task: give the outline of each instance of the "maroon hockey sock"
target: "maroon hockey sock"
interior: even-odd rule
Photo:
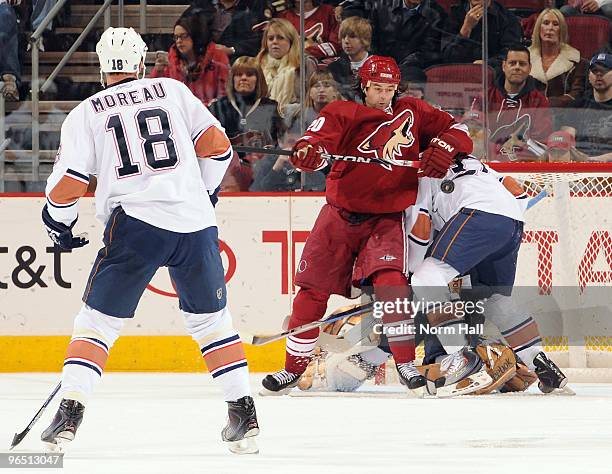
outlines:
[[[383,326],[396,364],[409,362],[415,359],[414,329],[414,321],[409,302],[411,291],[405,276],[397,270],[385,269],[375,273],[372,277],[377,302],[389,302],[393,305],[386,305],[383,314]]]
[[[299,290],[293,302],[293,311],[288,326],[289,329],[320,319],[325,313],[327,306],[327,302],[330,295],[322,291],[308,288],[304,288]],[[304,372],[310,360],[310,356],[315,348],[320,329],[316,328],[287,338],[286,347],[286,354],[285,369],[290,372],[300,374]]]

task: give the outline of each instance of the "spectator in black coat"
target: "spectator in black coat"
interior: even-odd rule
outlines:
[[[355,15],[369,19],[373,29],[373,40],[372,49],[374,53],[393,57],[399,65],[414,66],[422,69],[441,62],[441,40],[446,19],[446,12],[433,0],[358,0],[348,0],[343,7],[343,18]]]
[[[445,29],[451,34],[442,39],[442,54],[444,62],[451,63],[469,63],[482,61],[482,19],[484,8],[484,0],[463,0],[462,4],[452,7]],[[507,48],[522,41],[523,34],[518,18],[504,7],[495,1],[487,0],[489,2],[487,11],[488,31],[488,55],[489,65],[499,70]]]
[[[209,0],[193,0],[189,9],[183,15],[196,13],[205,14],[210,18],[210,26],[213,41],[217,44],[217,48],[224,52],[232,63],[241,56],[255,56],[260,49],[262,33],[260,29],[252,30],[254,26],[265,20],[264,14],[265,0],[220,0],[216,2]]]

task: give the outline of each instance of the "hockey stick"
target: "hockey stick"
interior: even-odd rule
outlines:
[[[266,336],[249,335],[241,333],[242,341],[255,346],[264,345],[287,337],[292,335],[301,333],[327,324],[333,322],[353,316],[361,315],[367,313],[373,309],[373,302],[370,302],[333,315],[328,318],[323,320],[319,320],[293,328],[274,335]]]
[[[528,202],[526,210],[530,209],[543,199],[549,195],[545,188],[541,191]]]
[[[396,160],[392,163],[378,158],[344,155],[321,153],[321,157],[329,162],[332,161],[342,161],[358,163],[372,164],[376,164],[381,166],[391,172],[393,165],[401,167],[409,167],[418,168],[420,165],[420,161],[400,161]],[[266,148],[243,146],[237,146],[233,149],[238,152],[249,153],[255,153],[277,155],[288,156],[292,156],[293,152],[289,150]]]
[[[50,395],[24,430],[20,433],[15,433],[12,443],[9,449],[10,451],[21,442],[40,418],[47,407],[59,391],[61,387],[61,380],[54,389]]]

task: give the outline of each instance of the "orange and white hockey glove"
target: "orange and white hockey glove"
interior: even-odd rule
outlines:
[[[324,151],[320,145],[314,144],[306,140],[300,139],[295,144],[292,150],[293,153],[290,159],[291,163],[298,169],[304,171],[317,171],[322,169],[327,165],[327,161],[321,155]]]

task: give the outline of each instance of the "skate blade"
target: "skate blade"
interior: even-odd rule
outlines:
[[[294,387],[289,387],[275,392],[267,389],[264,387],[259,391],[259,395],[262,396],[280,396],[287,395],[291,392]]]
[[[441,398],[448,398],[471,393],[480,389],[484,388],[492,383],[492,379],[485,369],[482,370],[465,378],[455,384],[450,385],[437,388],[435,392],[436,397]],[[467,386],[460,388],[457,387],[458,384],[467,380],[471,381]]]
[[[254,429],[250,430],[246,433],[244,438],[240,440],[228,442],[230,451],[235,454],[241,455],[246,454],[255,454],[259,453],[259,450],[255,438],[259,433],[259,428]]]
[[[426,386],[424,386],[414,389],[410,389],[406,387],[408,395],[412,398],[425,398],[426,392]]]
[[[66,431],[58,433],[53,441],[55,442],[43,441],[43,444],[46,448],[48,452],[64,452],[64,449],[67,444],[74,440],[74,433]]]

